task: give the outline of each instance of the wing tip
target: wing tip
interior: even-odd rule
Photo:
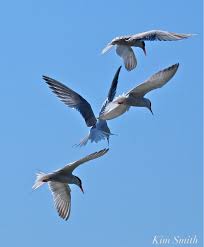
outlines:
[[[94,153],[91,154],[94,155],[95,157],[95,154],[97,158],[98,158],[106,154],[109,150],[109,148],[106,148],[102,149],[98,151],[97,151]]]
[[[170,78],[169,80],[175,75],[177,71],[180,64],[179,63],[175,63],[177,64],[174,64],[166,68],[162,71],[160,71],[168,74],[169,74]]]
[[[105,148],[101,150],[97,153],[102,153],[102,155],[106,154],[109,150],[109,148]]]
[[[173,70],[171,69],[176,70],[177,70],[180,65],[181,64],[177,63],[172,65],[167,69]]]
[[[42,79],[48,84],[50,85],[51,83],[54,79],[51,78],[51,77],[44,75],[42,75]]]
[[[120,65],[117,70],[114,77],[113,82],[116,78],[117,81],[122,67],[122,65]]]
[[[42,75],[42,79],[47,80],[51,78],[45,75]]]
[[[134,64],[127,64],[126,62],[125,66],[126,70],[130,72],[131,71],[136,68],[136,63]]]
[[[118,71],[119,73],[122,67],[122,65],[120,65],[118,69]]]
[[[189,34],[191,33],[187,34],[184,34],[187,36],[184,38],[188,38],[192,36],[199,35],[196,33]]]

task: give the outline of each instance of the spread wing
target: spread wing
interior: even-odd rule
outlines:
[[[137,61],[133,50],[130,46],[122,45],[117,45],[116,49],[116,53],[123,59],[125,66],[125,68],[129,71],[133,70],[136,66],[137,65]]]
[[[85,157],[74,162],[65,166],[65,167],[60,170],[63,172],[68,172],[70,173],[76,168],[80,165],[86,162],[100,157],[107,153],[109,149],[105,149],[101,150],[97,152],[95,152],[87,156],[85,156]]]
[[[66,220],[69,218],[71,209],[71,190],[69,186],[65,184],[58,182],[49,181],[48,184],[53,196],[54,203],[55,207],[57,210],[60,217]]]
[[[93,126],[95,125],[97,120],[96,119],[90,104],[81,96],[77,93],[71,89],[59,82],[58,81],[46,76],[43,76],[43,78],[50,88],[60,99],[63,102],[68,106],[75,109],[79,111],[83,117],[88,127]]]
[[[160,88],[168,82],[175,74],[179,66],[179,64],[178,63],[158,72],[152,76],[143,83],[134,88],[127,93],[128,94],[137,97],[142,97],[147,93],[152,90],[159,88]]]
[[[133,35],[129,38],[128,43],[130,40],[130,42],[134,40],[136,41],[140,40],[141,41],[175,41],[191,37],[193,35],[191,34],[183,34],[171,32],[159,30],[152,30],[150,31],[144,32],[137,34]]]
[[[114,98],[116,93],[118,82],[118,80],[120,72],[122,66],[120,66],[117,70],[111,84],[111,86],[109,90],[107,98],[103,104],[99,114],[100,115],[103,111],[108,103],[111,102]]]

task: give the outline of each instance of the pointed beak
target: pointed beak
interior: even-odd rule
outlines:
[[[83,194],[84,194],[84,191],[82,186],[80,186],[80,188]]]
[[[109,136],[107,139],[108,145],[109,147]]]
[[[152,109],[151,108],[149,109],[152,114],[153,115],[154,115]]]
[[[147,53],[146,55],[146,50],[144,46],[143,48],[142,48],[145,55],[146,57]]]

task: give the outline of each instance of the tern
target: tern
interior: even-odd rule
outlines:
[[[51,89],[60,99],[63,102],[68,106],[75,109],[79,111],[83,117],[86,123],[87,127],[91,127],[89,133],[86,137],[82,139],[78,145],[79,146],[81,146],[86,145],[89,140],[92,142],[96,142],[96,143],[103,139],[107,139],[109,145],[109,139],[110,135],[114,135],[110,132],[110,130],[105,120],[97,120],[94,114],[90,104],[80,95],[74,91],[58,81],[55,80],[47,76],[43,76],[43,78],[48,85]],[[117,70],[113,79],[112,82],[107,98],[103,104],[100,112],[99,116],[107,104],[111,102],[115,96],[117,87],[119,74],[122,66],[120,66]]]
[[[113,99],[113,101],[108,103],[105,107],[103,111],[99,116],[99,119],[105,120],[109,120],[117,117],[129,110],[130,106],[143,107],[144,107],[148,108],[151,112],[153,114],[151,106],[151,101],[148,99],[144,97],[147,93],[155,89],[160,88],[166,84],[175,74],[179,66],[179,64],[178,63],[169,67],[158,72],[139,85],[127,92]]]
[[[104,149],[97,152],[93,153],[85,157],[67,165],[63,168],[47,174],[41,172],[36,174],[37,176],[36,180],[32,188],[34,190],[38,188],[47,182],[50,190],[51,190],[54,202],[54,205],[57,210],[60,217],[66,220],[69,218],[71,209],[71,190],[69,186],[69,184],[74,184],[78,186],[84,194],[83,186],[82,188],[82,182],[80,178],[72,174],[73,171],[80,165],[86,162],[100,157],[107,153],[109,149]]]
[[[188,38],[192,36],[192,34],[183,34],[165,31],[159,30],[150,30],[152,31],[148,31],[132,35],[127,35],[114,38],[110,43],[108,43],[106,47],[102,50],[102,54],[106,53],[106,52],[114,46],[116,46],[116,53],[123,59],[125,66],[125,68],[129,71],[133,70],[137,65],[137,60],[133,50],[132,47],[138,47],[142,49],[145,55],[146,55],[145,42],[143,41],[175,41]]]

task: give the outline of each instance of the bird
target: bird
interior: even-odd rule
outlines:
[[[102,50],[102,54],[106,53],[109,50],[114,46],[116,46],[116,53],[123,59],[125,66],[125,68],[129,71],[133,70],[137,65],[137,60],[133,50],[132,47],[138,47],[142,49],[145,55],[146,55],[145,42],[143,41],[175,41],[188,38],[192,36],[194,34],[182,34],[178,33],[159,30],[150,30],[152,31],[148,31],[132,35],[127,35],[114,38],[111,42],[108,43],[106,47]]]
[[[85,146],[88,142],[88,141],[97,143],[98,142],[106,138],[109,146],[109,141],[110,135],[113,135],[110,131],[106,121],[101,119],[97,119],[94,114],[90,104],[80,95],[68,87],[58,81],[51,78],[47,76],[43,76],[43,78],[53,92],[58,96],[60,100],[66,104],[67,106],[75,109],[79,111],[84,119],[86,123],[87,127],[91,127],[91,128],[87,136],[81,140],[79,144],[75,145],[78,146]],[[99,114],[103,111],[106,105],[112,101],[115,96],[117,87],[119,74],[122,66],[120,66],[117,70],[111,84],[111,86],[109,90],[107,98],[104,102],[102,106],[101,110]]]
[[[152,114],[153,114],[152,108],[151,105],[151,101],[147,98],[144,97],[147,93],[155,89],[160,88],[166,84],[175,74],[176,73],[179,66],[179,63],[177,63],[156,73],[150,77],[142,83],[129,91],[113,99],[113,101],[108,103],[104,109],[99,116],[99,119],[106,120],[110,120],[119,116],[128,111],[131,106],[140,107],[145,107],[149,109]]]
[[[43,184],[48,183],[48,185],[53,197],[54,205],[60,217],[65,220],[68,220],[71,210],[71,190],[69,186],[69,184],[74,184],[78,186],[84,194],[83,186],[82,188],[82,182],[80,178],[72,174],[75,169],[80,165],[91,160],[98,158],[102,156],[107,153],[109,149],[104,149],[99,151],[88,155],[83,158],[68,164],[62,168],[50,173],[45,174],[47,173],[40,172],[36,174],[36,179],[34,184],[32,187],[33,190],[35,190],[42,186]]]

